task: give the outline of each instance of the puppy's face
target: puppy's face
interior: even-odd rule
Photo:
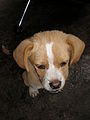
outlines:
[[[44,88],[49,91],[52,92],[58,92],[64,87],[65,83],[66,80],[68,76],[68,73],[69,61],[71,66],[72,63],[76,63],[80,58],[81,54],[82,54],[85,47],[85,44],[79,38],[74,36],[75,35],[68,34],[58,31],[47,31],[39,33],[38,33],[29,39],[27,39],[21,42],[19,46],[16,49],[13,54],[16,61],[20,67],[25,69],[30,73],[32,80],[32,84],[34,82],[37,86],[38,81],[38,77],[34,80],[33,79],[35,75],[32,71],[32,68],[29,63],[31,62],[35,68],[38,75]],[[32,74],[30,72],[31,70]]]
[[[30,57],[31,61],[35,67],[38,74],[40,78],[45,89],[47,89],[47,90],[52,92],[56,92],[60,91],[63,87],[65,83],[65,81],[68,75],[68,66],[70,57],[69,50],[69,46],[64,42],[60,42],[59,40],[60,44],[58,44],[58,40],[54,41],[53,39],[52,41],[47,42],[49,41],[47,41],[42,43],[43,44],[38,44],[37,48],[39,48],[35,51],[33,51]]]

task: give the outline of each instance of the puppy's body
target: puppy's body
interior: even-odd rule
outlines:
[[[13,54],[15,59],[17,63],[21,68],[26,69],[26,71],[23,75],[23,78],[26,85],[29,86],[29,92],[33,97],[37,95],[38,93],[38,89],[43,88],[51,92],[59,92],[64,86],[66,80],[68,76],[68,66],[70,61],[70,64],[77,62],[80,58],[80,57],[83,52],[85,45],[79,38],[74,36],[74,35],[64,33],[60,31],[55,31],[55,30],[53,31],[49,31],[41,32],[36,34],[32,37],[21,42],[19,46],[16,49]],[[71,62],[70,59],[70,55],[71,57]],[[71,55],[72,53],[72,57]]]

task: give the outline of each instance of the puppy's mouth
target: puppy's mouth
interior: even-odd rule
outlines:
[[[59,89],[54,90],[56,89],[53,90],[53,89],[49,92],[52,93],[57,93],[61,91],[60,87]]]
[[[61,87],[55,89],[54,87],[54,89],[50,87],[46,88],[45,86],[44,88],[51,93],[58,93],[62,91]]]
[[[63,84],[60,80],[60,84],[59,85],[55,84],[54,86],[50,85],[50,82],[49,81],[45,81],[45,79],[42,83],[43,87],[48,91],[51,93],[58,93],[63,90],[61,89],[63,88],[65,83]],[[55,87],[55,85],[56,85],[56,86]]]

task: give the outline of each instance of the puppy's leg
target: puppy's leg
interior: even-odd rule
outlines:
[[[43,87],[39,79],[35,80],[37,79],[34,79],[33,75],[29,72],[27,73],[28,77],[29,88],[29,92],[30,96],[34,97],[38,95],[39,93],[38,89],[44,88]]]
[[[33,87],[29,86],[29,95],[33,97],[33,98],[37,96],[39,93],[38,89],[35,87]]]
[[[30,96],[34,97],[38,95],[39,93],[38,89],[44,88],[43,87],[39,80],[37,81],[36,81],[33,79],[32,78],[31,74],[26,71],[22,74],[22,76],[24,80],[25,85],[29,87],[29,92]]]

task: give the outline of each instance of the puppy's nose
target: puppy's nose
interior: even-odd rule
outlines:
[[[56,89],[60,87],[61,85],[61,81],[60,81],[57,79],[53,80],[50,84],[49,82],[51,88],[54,89]]]

